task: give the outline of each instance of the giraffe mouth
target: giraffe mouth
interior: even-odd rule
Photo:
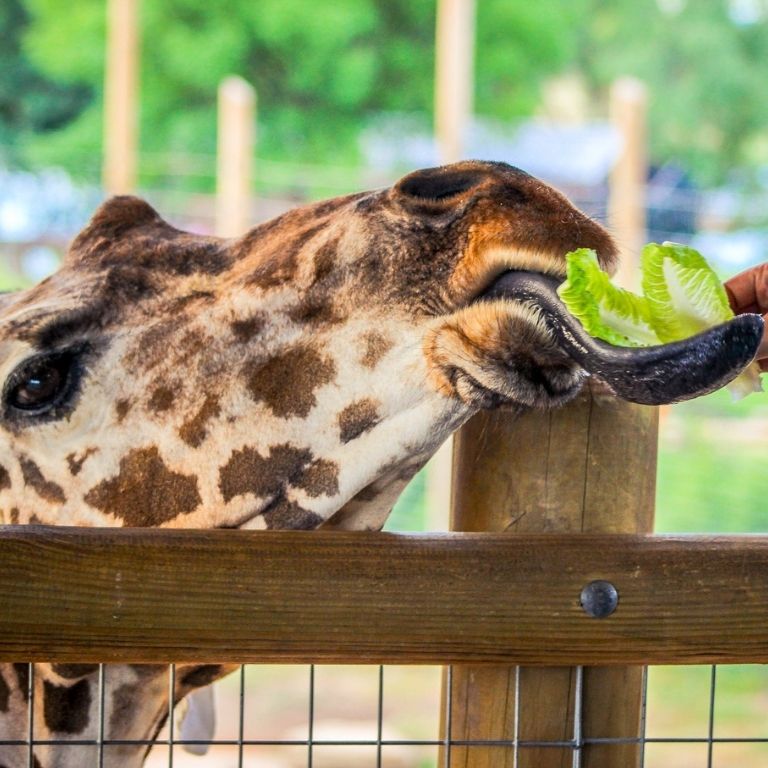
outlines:
[[[588,373],[606,382],[619,397],[628,401],[651,405],[667,404],[691,399],[714,391],[726,385],[747,367],[755,357],[763,334],[763,320],[759,315],[744,314],[683,341],[642,348],[614,346],[591,337],[565,307],[556,292],[560,280],[549,275],[527,271],[507,271],[500,275],[481,296],[482,300],[510,299],[534,306],[561,350]]]

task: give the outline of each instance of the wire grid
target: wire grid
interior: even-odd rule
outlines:
[[[165,737],[157,740],[120,740],[105,738],[105,665],[99,665],[98,674],[99,689],[97,734],[95,739],[35,739],[35,664],[29,664],[28,689],[28,727],[26,739],[0,741],[0,746],[27,747],[27,768],[36,768],[34,749],[38,746],[60,745],[64,747],[87,746],[96,748],[97,759],[93,768],[105,766],[105,748],[118,745],[165,746],[168,750],[167,768],[174,768],[174,748],[185,746],[236,747],[237,760],[226,764],[240,768],[260,765],[244,758],[245,747],[297,747],[306,749],[305,766],[312,768],[315,762],[315,749],[323,747],[369,747],[375,749],[375,767],[383,768],[384,749],[388,747],[430,747],[443,749],[440,764],[432,763],[438,768],[450,768],[452,750],[459,747],[497,747],[512,750],[512,768],[518,768],[522,753],[529,748],[556,748],[570,751],[572,768],[581,768],[584,748],[590,745],[635,745],[639,747],[641,768],[646,768],[645,747],[651,744],[685,744],[706,746],[706,768],[714,768],[714,746],[721,744],[768,744],[768,737],[744,737],[724,738],[715,736],[715,708],[717,685],[717,666],[710,667],[709,681],[707,735],[699,737],[647,737],[646,729],[647,674],[645,674],[640,736],[632,738],[593,738],[584,735],[582,711],[583,687],[583,667],[576,667],[573,695],[573,725],[571,738],[559,740],[527,740],[520,737],[520,711],[526,705],[520,689],[521,667],[515,667],[514,682],[515,712],[512,731],[507,738],[491,739],[452,739],[453,723],[452,703],[453,667],[447,667],[444,721],[446,725],[443,737],[428,739],[393,739],[384,737],[385,666],[378,666],[376,737],[368,739],[337,739],[319,738],[315,733],[316,691],[316,667],[309,666],[308,695],[308,724],[305,738],[283,739],[245,738],[245,702],[246,688],[245,665],[239,668],[239,712],[236,738],[214,739],[207,741],[178,739],[174,723],[175,707],[173,702],[176,680],[176,666],[170,665],[169,684],[169,709]],[[204,757],[195,759],[202,768],[207,762]]]

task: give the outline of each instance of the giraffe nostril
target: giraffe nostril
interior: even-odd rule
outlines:
[[[476,169],[455,169],[450,168],[432,168],[414,172],[403,178],[397,185],[398,191],[412,198],[430,201],[443,201],[457,196],[475,187],[486,178],[487,173]]]

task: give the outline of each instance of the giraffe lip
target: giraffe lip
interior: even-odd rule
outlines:
[[[719,389],[738,375],[754,359],[763,335],[763,320],[759,315],[743,314],[688,339],[667,344],[641,348],[615,346],[591,337],[565,307],[555,291],[562,280],[541,273],[518,271],[510,271],[502,274],[483,295],[482,299],[510,299],[527,303],[536,307],[556,342],[569,357],[588,372],[603,380],[623,399],[643,404],[656,405],[672,403],[694,398]]]

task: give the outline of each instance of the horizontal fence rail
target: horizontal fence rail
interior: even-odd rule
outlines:
[[[417,535],[329,532],[277,532],[95,529],[10,526],[0,530],[0,661],[97,662],[283,662],[563,664],[578,665],[768,662],[768,537],[681,537],[604,534],[461,534]],[[595,581],[609,582],[619,595],[616,610],[604,618],[591,617],[582,605],[582,589]]]

